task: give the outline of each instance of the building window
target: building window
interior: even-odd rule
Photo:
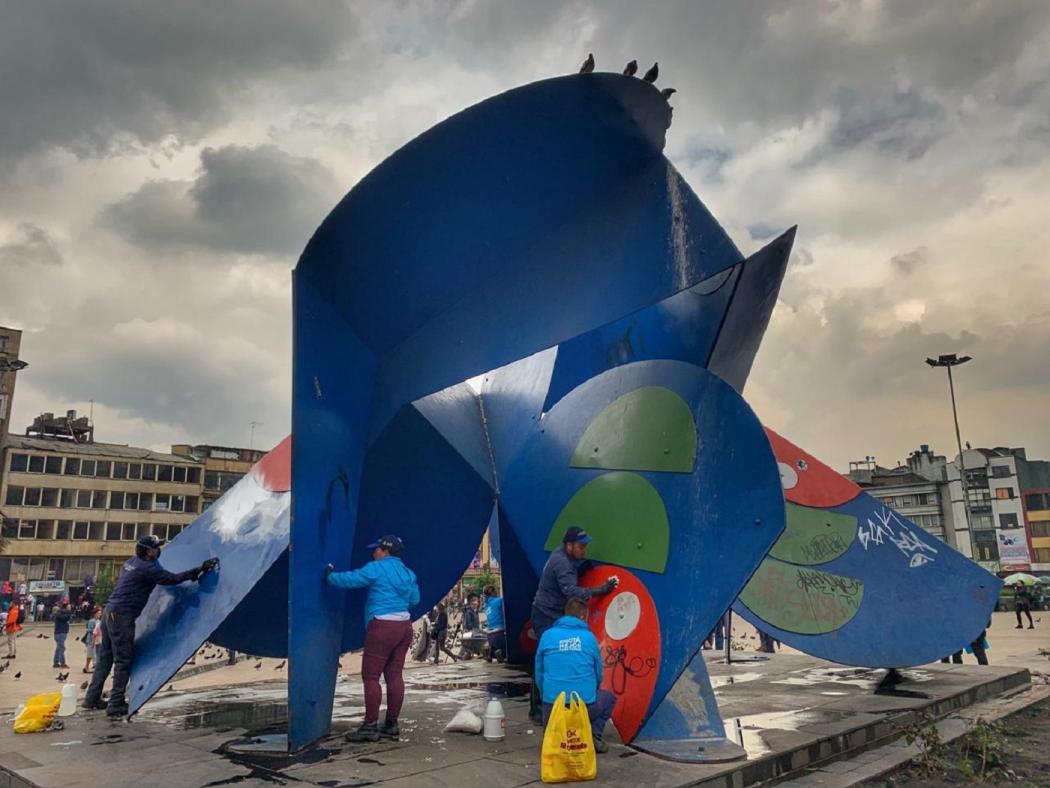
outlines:
[[[45,473],[55,475],[61,475],[63,459],[61,456],[48,456],[45,461]]]
[[[187,482],[193,484],[199,484],[201,477],[201,469],[198,467],[192,467],[187,469]]]
[[[171,465],[160,465],[158,468],[157,480],[161,482],[171,482],[173,479],[173,469]]]
[[[91,509],[106,509],[107,497],[107,492],[103,490],[92,491],[92,502]]]
[[[140,480],[142,477],[142,464],[138,463],[131,463],[128,467],[128,478],[131,480]]]
[[[42,488],[26,488],[24,500],[23,506],[40,506]]]
[[[85,460],[80,463],[80,476],[91,477],[95,475],[96,467],[96,461],[92,460]]]
[[[185,512],[196,514],[199,510],[199,496],[186,496]]]
[[[1050,521],[1039,521],[1031,523],[1031,529],[1033,538],[1038,537],[1050,537]]]
[[[72,538],[75,540],[87,540],[89,531],[89,524],[84,521],[75,521],[73,528],[73,534]]]
[[[186,483],[186,466],[175,466],[173,470],[173,481],[179,483]]]
[[[104,523],[99,521],[93,521],[89,523],[89,539],[95,541],[104,541]]]
[[[124,493],[124,509],[129,510],[137,510],[139,505],[139,494],[134,492]]]
[[[10,466],[10,470],[13,472],[26,472],[28,468],[29,455],[16,453],[11,455]]]
[[[31,539],[35,538],[36,532],[36,520],[20,520],[18,536],[21,539]]]
[[[185,497],[180,495],[172,495],[170,501],[170,511],[177,512],[181,512],[185,511]]]
[[[111,466],[110,461],[100,461],[102,460],[96,462],[96,469],[95,476],[98,478],[110,478]]]
[[[60,490],[57,488],[42,488],[41,506],[46,507],[57,507],[59,502],[59,496]]]
[[[150,527],[150,523],[143,523],[141,522],[136,524],[135,538],[137,539],[150,534],[151,532]]]
[[[152,481],[156,480],[157,465],[152,464],[144,464],[143,469],[142,478],[145,480]]]
[[[77,491],[77,501],[76,508],[86,509],[91,508],[91,499],[92,491],[83,489]]]
[[[1034,548],[1034,561],[1037,563],[1050,563],[1050,548]]]
[[[1012,487],[1002,487],[995,490],[995,494],[996,498],[1001,500],[1006,499],[1014,499],[1014,491]]]
[[[62,579],[64,575],[64,559],[49,559],[47,570],[47,579],[49,580]]]
[[[125,493],[121,491],[111,491],[110,494],[109,508],[114,509],[119,509],[121,510],[125,508]]]
[[[1005,529],[1011,529],[1019,527],[1018,519],[1016,514],[1008,513],[1008,514],[999,514],[1000,528]]]
[[[56,524],[56,533],[55,538],[58,540],[67,540],[71,538],[72,530],[72,521],[66,520],[59,520]]]
[[[1033,493],[1025,496],[1025,506],[1030,511],[1041,511],[1050,509],[1050,493],[1045,494],[1041,493]]]
[[[982,561],[993,561],[999,559],[998,548],[994,531],[975,531],[973,535],[974,537],[974,545],[975,559]]]
[[[180,534],[184,527],[183,525],[179,524],[171,524],[168,529],[168,538],[169,540],[173,539]]]
[[[135,541],[136,537],[135,535],[136,529],[135,523],[122,523],[122,541]]]
[[[39,520],[37,523],[36,539],[41,540],[53,540],[55,531],[55,520]]]
[[[1007,478],[1013,475],[1008,465],[993,465],[991,468],[991,475],[995,478]]]
[[[0,536],[6,539],[14,539],[18,537],[18,520],[13,518],[3,518],[0,527]]]
[[[167,524],[153,524],[152,529],[152,534],[162,539],[167,539]]]
[[[151,511],[153,504],[153,493],[140,493],[138,500],[138,511]]]
[[[11,506],[21,506],[23,502],[25,488],[21,486],[9,485],[7,488],[5,499],[5,504]]]
[[[159,511],[168,511],[170,506],[170,495],[166,494],[159,494],[159,493],[154,496],[154,510]]]
[[[105,531],[105,541],[121,541],[122,530],[121,523],[107,523]]]
[[[128,463],[124,462],[113,462],[113,472],[112,477],[115,479],[126,479],[128,476]]]
[[[60,508],[74,508],[76,504],[77,491],[72,489],[62,489],[61,491],[59,505]]]
[[[65,459],[64,474],[65,475],[75,476],[80,474],[80,467],[81,463],[79,458],[74,458],[70,457]]]
[[[28,471],[32,473],[43,473],[45,465],[45,458],[41,455],[30,455]]]

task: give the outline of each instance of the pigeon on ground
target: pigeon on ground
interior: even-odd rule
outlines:
[[[174,687],[173,684],[169,684],[167,688],[167,691],[174,691]]]
[[[678,91],[674,88],[665,88],[660,91],[662,95],[665,99],[669,100],[672,94]]]
[[[262,662],[257,662],[259,663],[255,664],[254,669],[258,670],[261,669],[262,665]]]
[[[89,682],[85,681],[80,685],[80,689],[83,690],[87,689]]]
[[[658,77],[659,71],[658,63],[654,63],[654,64],[645,74],[643,78],[646,82],[655,83]]]
[[[7,664],[0,666],[0,673],[4,672],[7,668]]]
[[[584,74],[593,73],[595,66],[595,62],[593,54],[589,54],[588,57],[581,66],[579,73]]]
[[[278,665],[274,667],[275,672],[276,671],[281,670],[283,669],[285,665],[285,661],[281,661]]]
[[[22,675],[21,670],[14,675],[14,677],[16,680],[21,678]]]
[[[628,76],[633,76],[637,73],[638,67],[637,60],[631,60],[626,66],[623,72],[623,75]]]
[[[65,672],[67,673],[60,673],[56,678],[56,680],[60,681],[64,681],[68,678],[69,674],[69,672]]]

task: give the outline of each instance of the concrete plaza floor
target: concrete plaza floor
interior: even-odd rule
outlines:
[[[407,672],[408,694],[402,717],[402,741],[350,746],[341,736],[361,719],[364,704],[358,677],[343,676],[337,686],[333,734],[299,758],[229,755],[222,748],[233,740],[279,723],[286,716],[284,672],[272,670],[280,661],[268,660],[256,671],[255,660],[182,679],[153,699],[132,722],[111,722],[97,713],[66,718],[64,731],[17,736],[12,733],[9,712],[0,728],[0,786],[95,786],[101,781],[111,785],[190,786],[302,784],[336,787],[376,784],[387,786],[539,785],[540,729],[528,721],[523,675],[510,669],[477,662],[415,667]],[[894,739],[925,710],[941,718],[971,704],[1020,692],[1028,686],[1029,672],[1050,668],[1039,648],[1048,646],[1045,629],[1017,631],[1013,641],[995,625],[989,639],[1002,662],[989,667],[932,665],[906,672],[910,682],[901,687],[930,697],[874,695],[873,689],[882,672],[843,667],[802,655],[780,652],[766,661],[722,665],[710,654],[709,665],[728,735],[747,749],[747,760],[719,765],[688,765],[661,760],[613,741],[609,753],[600,757],[598,784],[618,786],[745,786],[787,774],[796,775],[843,758],[853,758]],[[484,701],[492,692],[502,695],[507,718],[507,740],[492,744],[477,736],[443,733],[443,726],[463,704]],[[0,704],[5,707],[25,699],[29,685],[0,682]],[[30,635],[26,638],[26,656],[45,642]],[[352,672],[356,665],[349,656],[343,667]],[[59,687],[52,677],[46,690]]]

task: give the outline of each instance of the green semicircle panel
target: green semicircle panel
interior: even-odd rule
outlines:
[[[574,494],[558,515],[546,541],[545,550],[551,551],[560,547],[565,530],[572,525],[581,527],[594,539],[587,548],[589,558],[631,568],[663,573],[668,559],[670,532],[666,510],[660,495],[650,482],[638,474],[627,472],[611,472],[594,478]]]
[[[857,535],[857,521],[856,517],[786,502],[786,528],[769,552],[770,557],[801,565],[813,565],[825,563],[837,558],[847,551]]]
[[[697,442],[695,423],[689,407],[677,393],[665,387],[649,386],[639,388],[621,396],[605,408],[587,427],[570,460],[570,467],[644,471],[692,473],[696,458]]]
[[[829,633],[842,627],[854,617],[862,604],[865,584],[860,580],[767,558],[760,565],[739,596],[740,601],[757,616],[779,629],[800,634],[816,635]]]

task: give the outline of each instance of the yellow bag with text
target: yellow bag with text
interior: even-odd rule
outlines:
[[[48,692],[35,695],[27,700],[25,706],[17,716],[14,722],[14,732],[18,734],[42,731],[50,726],[56,715],[61,701],[61,692]]]
[[[547,783],[593,780],[597,773],[597,763],[587,706],[576,692],[572,692],[568,707],[565,702],[565,693],[561,692],[555,701],[544,733],[541,755],[541,780]]]

